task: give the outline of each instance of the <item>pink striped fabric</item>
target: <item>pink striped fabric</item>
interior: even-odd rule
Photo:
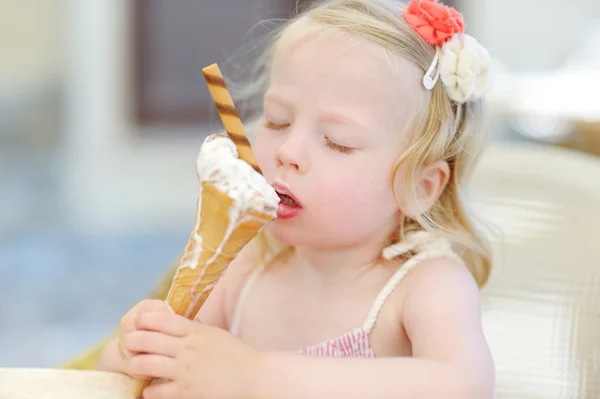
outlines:
[[[349,357],[374,358],[375,354],[369,342],[368,334],[364,328],[356,328],[340,336],[303,349],[297,352],[300,354],[309,356],[338,357]]]

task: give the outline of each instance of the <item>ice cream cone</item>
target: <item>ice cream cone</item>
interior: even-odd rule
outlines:
[[[210,293],[212,289],[229,264],[246,244],[253,239],[266,224],[274,218],[270,215],[251,209],[245,212],[237,206],[232,198],[208,182],[203,182],[202,186],[200,213],[198,220],[191,235],[179,268],[176,273],[166,300],[168,304],[175,312],[188,318],[194,318]]]
[[[252,240],[268,222],[276,218],[276,211],[279,198],[277,194],[264,178],[245,132],[237,111],[218,66],[214,64],[203,69],[203,72],[228,136],[213,135],[207,138],[202,147],[196,165],[198,177],[202,185],[197,207],[196,222],[167,296],[166,302],[174,312],[189,318],[194,318],[227,267],[244,246]],[[141,397],[143,390],[152,381],[134,380],[134,394],[136,398]]]

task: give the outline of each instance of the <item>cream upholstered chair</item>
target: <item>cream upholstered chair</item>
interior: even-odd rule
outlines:
[[[600,158],[547,146],[497,146],[485,156],[474,180],[474,197],[485,218],[502,230],[503,236],[494,238],[495,250],[495,264],[490,283],[482,290],[484,329],[494,355],[497,370],[497,399],[535,398],[600,398]]]
[[[495,267],[489,284],[482,290],[484,328],[495,358],[497,370],[497,399],[600,398],[600,158],[550,147],[494,145],[485,155],[475,177],[472,194],[485,219],[494,224],[503,232],[503,236],[494,235]],[[130,379],[121,375],[90,371],[101,344],[67,365],[71,370],[0,369],[0,398],[31,399],[58,397],[65,399],[131,399]],[[158,287],[169,286],[172,269]]]

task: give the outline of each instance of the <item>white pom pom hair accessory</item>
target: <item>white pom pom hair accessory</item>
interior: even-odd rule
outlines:
[[[466,34],[460,34],[454,36],[441,47],[436,49],[436,54],[432,63],[423,79],[423,86],[431,91],[440,78],[444,85],[450,98],[457,103],[463,103],[481,98],[486,94],[489,87],[489,72],[491,59],[486,49],[473,37]]]

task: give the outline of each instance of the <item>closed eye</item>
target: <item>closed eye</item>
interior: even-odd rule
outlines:
[[[325,137],[326,142],[326,146],[332,150],[338,152],[345,154],[351,154],[355,152],[355,149],[350,147],[344,146],[336,143]],[[289,123],[281,124],[265,120],[264,125],[265,128],[273,130],[283,130],[289,127],[290,125]]]
[[[266,127],[264,128],[275,130],[281,130],[285,129],[291,125],[287,124],[280,124],[269,121],[265,121],[264,126]]]
[[[327,138],[326,139],[326,146],[334,151],[346,154],[351,154],[355,152],[355,149],[350,147],[344,146],[336,143]]]

